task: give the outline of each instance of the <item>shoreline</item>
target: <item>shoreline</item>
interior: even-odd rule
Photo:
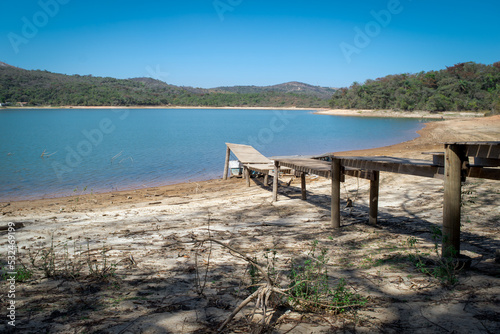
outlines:
[[[54,106],[56,107],[48,106],[43,106],[41,107],[4,107],[0,108],[0,110],[9,110],[44,109],[86,109],[90,110],[97,109],[202,109],[200,110],[206,109],[243,110],[301,110],[320,111],[327,110],[327,108],[311,108],[303,107],[305,108],[293,107],[216,107],[194,106]]]
[[[485,117],[464,118],[425,123],[423,128],[417,131],[418,138],[392,145],[374,148],[348,151],[332,151],[332,153],[349,156],[357,155],[362,156],[375,155],[382,155],[406,157],[415,157],[420,159],[431,158],[418,154],[424,151],[442,149],[442,142],[447,141],[500,140],[500,115]],[[45,205],[52,205],[64,202],[69,203],[83,199],[87,202],[106,203],[106,206],[120,204],[146,202],[157,197],[159,193],[166,197],[179,196],[201,192],[212,192],[234,186],[239,187],[240,178],[232,178],[228,181],[223,182],[221,178],[198,181],[186,182],[142,188],[114,191],[99,193],[54,197],[26,200],[13,200],[0,202],[0,206],[31,207],[41,207]]]
[[[414,118],[437,119],[446,119],[469,118],[484,117],[484,114],[480,112],[474,112],[468,111],[464,112],[456,111],[445,111],[437,113],[433,113],[426,111],[414,111],[410,112],[387,110],[359,109],[332,109],[328,108],[288,107],[217,107],[195,106],[54,106],[43,106],[39,107],[2,107],[0,110],[22,110],[31,109],[35,110],[54,109],[82,109],[86,110],[105,109],[195,109],[206,110],[210,109],[235,110],[304,110],[313,111],[313,114],[321,115],[340,116],[365,117],[390,118]]]

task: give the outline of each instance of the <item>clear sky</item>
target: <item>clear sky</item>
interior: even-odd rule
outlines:
[[[500,60],[500,1],[378,0],[367,1],[225,0],[46,0],[37,1],[16,0],[2,2],[2,17],[0,21],[0,61],[26,69],[39,69],[60,73],[127,78],[145,76],[153,77],[172,84],[207,88],[228,85],[269,85],[291,81],[300,81],[315,85],[334,87],[348,86],[354,81],[361,82],[390,74],[407,73],[442,69],[460,62],[472,61],[489,64]]]

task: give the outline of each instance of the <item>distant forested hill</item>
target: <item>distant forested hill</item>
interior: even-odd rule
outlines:
[[[230,106],[253,107],[310,107],[314,108],[327,107],[331,94],[326,93],[330,89],[297,83],[292,83],[265,87],[259,90],[221,88],[213,89],[206,89],[174,86],[161,81],[150,78],[118,79],[107,77],[100,77],[60,74],[37,70],[26,70],[0,63],[0,103],[9,103],[13,105],[24,102],[29,106],[62,106],[66,105],[79,106],[160,106],[164,105],[181,106],[198,106],[217,107]],[[295,86],[287,90],[285,85]]]
[[[403,110],[407,111],[418,110],[441,111],[449,110],[458,111],[466,110],[475,111],[487,111],[500,112],[500,61],[490,65],[479,64],[472,62],[458,64],[439,71],[422,72],[415,74],[405,74],[391,75],[373,80],[367,80],[364,84],[354,83],[348,88],[341,88],[335,92],[330,102],[331,108],[384,109]]]
[[[323,99],[330,99],[336,90],[334,88],[315,86],[299,82],[289,82],[283,84],[268,86],[242,86],[220,87],[214,88],[214,90],[219,91],[231,92],[244,94],[253,93],[262,93],[271,91],[285,93],[293,93],[316,96]]]

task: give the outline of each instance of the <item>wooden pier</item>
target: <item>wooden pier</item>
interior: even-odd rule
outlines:
[[[229,168],[229,163],[231,152],[234,154],[243,167],[243,174],[246,180],[247,186],[250,186],[250,172],[255,171],[264,175],[264,184],[267,185],[269,175],[274,176],[275,167],[273,161],[263,155],[251,146],[247,145],[228,143],[226,143],[226,153],[223,180],[227,179]]]
[[[305,174],[314,174],[332,179],[331,212],[331,223],[334,228],[340,228],[340,185],[345,175],[363,178],[370,180],[370,194],[369,223],[377,223],[379,188],[379,172],[386,172],[444,179],[443,226],[443,255],[460,255],[460,229],[461,183],[468,177],[496,180],[500,180],[500,148],[500,142],[455,142],[444,144],[444,152],[433,154],[440,157],[432,161],[387,157],[361,157],[321,156],[329,161],[299,158],[289,159],[278,159],[274,161],[275,171],[274,175],[276,179],[280,167],[285,166],[301,173],[302,198],[305,199]],[[273,200],[276,201],[278,197],[277,178],[273,187]]]

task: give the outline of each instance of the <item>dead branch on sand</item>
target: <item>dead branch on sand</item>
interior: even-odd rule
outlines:
[[[287,288],[287,289],[279,287],[272,279],[268,273],[260,263],[233,247],[213,238],[207,238],[200,240],[194,240],[186,243],[204,244],[204,243],[208,242],[217,244],[229,250],[232,255],[241,258],[258,270],[264,279],[265,283],[257,284],[253,285],[259,288],[240,303],[220,326],[217,331],[221,332],[234,317],[246,306],[251,302],[256,299],[255,308],[252,317],[254,316],[257,309],[262,309],[263,315],[261,326],[264,328],[271,319],[266,315],[269,313],[271,301],[274,300],[273,295],[278,295],[287,297],[306,305],[323,308],[329,310],[337,310],[355,307],[364,305],[360,303],[339,306],[330,304],[322,303],[318,301],[301,298],[297,296],[293,296],[290,292],[294,287]],[[305,283],[305,281],[297,282],[295,284]]]

